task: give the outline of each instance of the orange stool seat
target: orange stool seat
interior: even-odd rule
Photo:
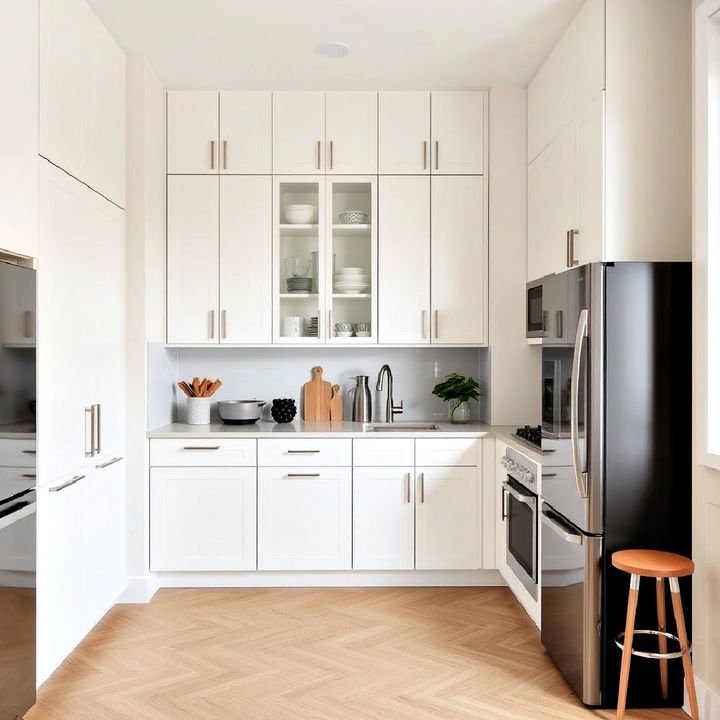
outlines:
[[[628,573],[642,576],[659,578],[682,577],[693,574],[694,570],[694,564],[692,560],[677,554],[661,551],[637,549],[616,551],[612,556],[612,563],[615,567]]]

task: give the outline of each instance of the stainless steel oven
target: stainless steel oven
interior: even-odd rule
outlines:
[[[546,329],[545,315],[543,309],[543,291],[542,280],[527,283],[526,298],[526,336],[529,338],[542,338]]]
[[[538,596],[538,509],[537,480],[534,464],[518,452],[508,447],[501,463],[507,472],[507,477],[503,484],[503,521],[505,525],[506,547],[506,559],[508,566],[520,582],[535,600]]]

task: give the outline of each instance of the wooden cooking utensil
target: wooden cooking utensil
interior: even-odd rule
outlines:
[[[323,369],[319,365],[312,368],[312,380],[304,384],[303,389],[303,397],[304,419],[307,421],[316,421],[314,420],[327,421],[330,419],[330,404],[332,397],[333,388],[331,383],[323,380]]]
[[[340,394],[340,385],[332,385],[332,391],[333,391],[330,404],[330,421],[343,421],[343,400]]]

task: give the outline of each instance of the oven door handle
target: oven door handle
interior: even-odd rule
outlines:
[[[555,513],[549,512],[546,508],[542,508],[542,522],[546,525],[566,542],[582,546],[584,539],[583,535],[573,530],[569,525],[564,522]]]
[[[581,309],[576,332],[571,377],[571,401],[570,405],[571,415],[571,420],[570,424],[572,459],[578,494],[581,499],[588,498],[587,471],[581,466],[579,428],[579,398],[581,357],[583,350],[583,342],[588,332],[588,309]]]
[[[535,506],[537,502],[537,497],[532,493],[523,493],[516,489],[514,486],[505,480],[502,484],[503,489],[515,499],[519,502],[531,506]]]

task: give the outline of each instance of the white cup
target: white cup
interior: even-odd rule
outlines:
[[[304,333],[305,318],[301,316],[300,317],[290,316],[283,318],[282,327],[282,335],[285,337],[302,337]]]

